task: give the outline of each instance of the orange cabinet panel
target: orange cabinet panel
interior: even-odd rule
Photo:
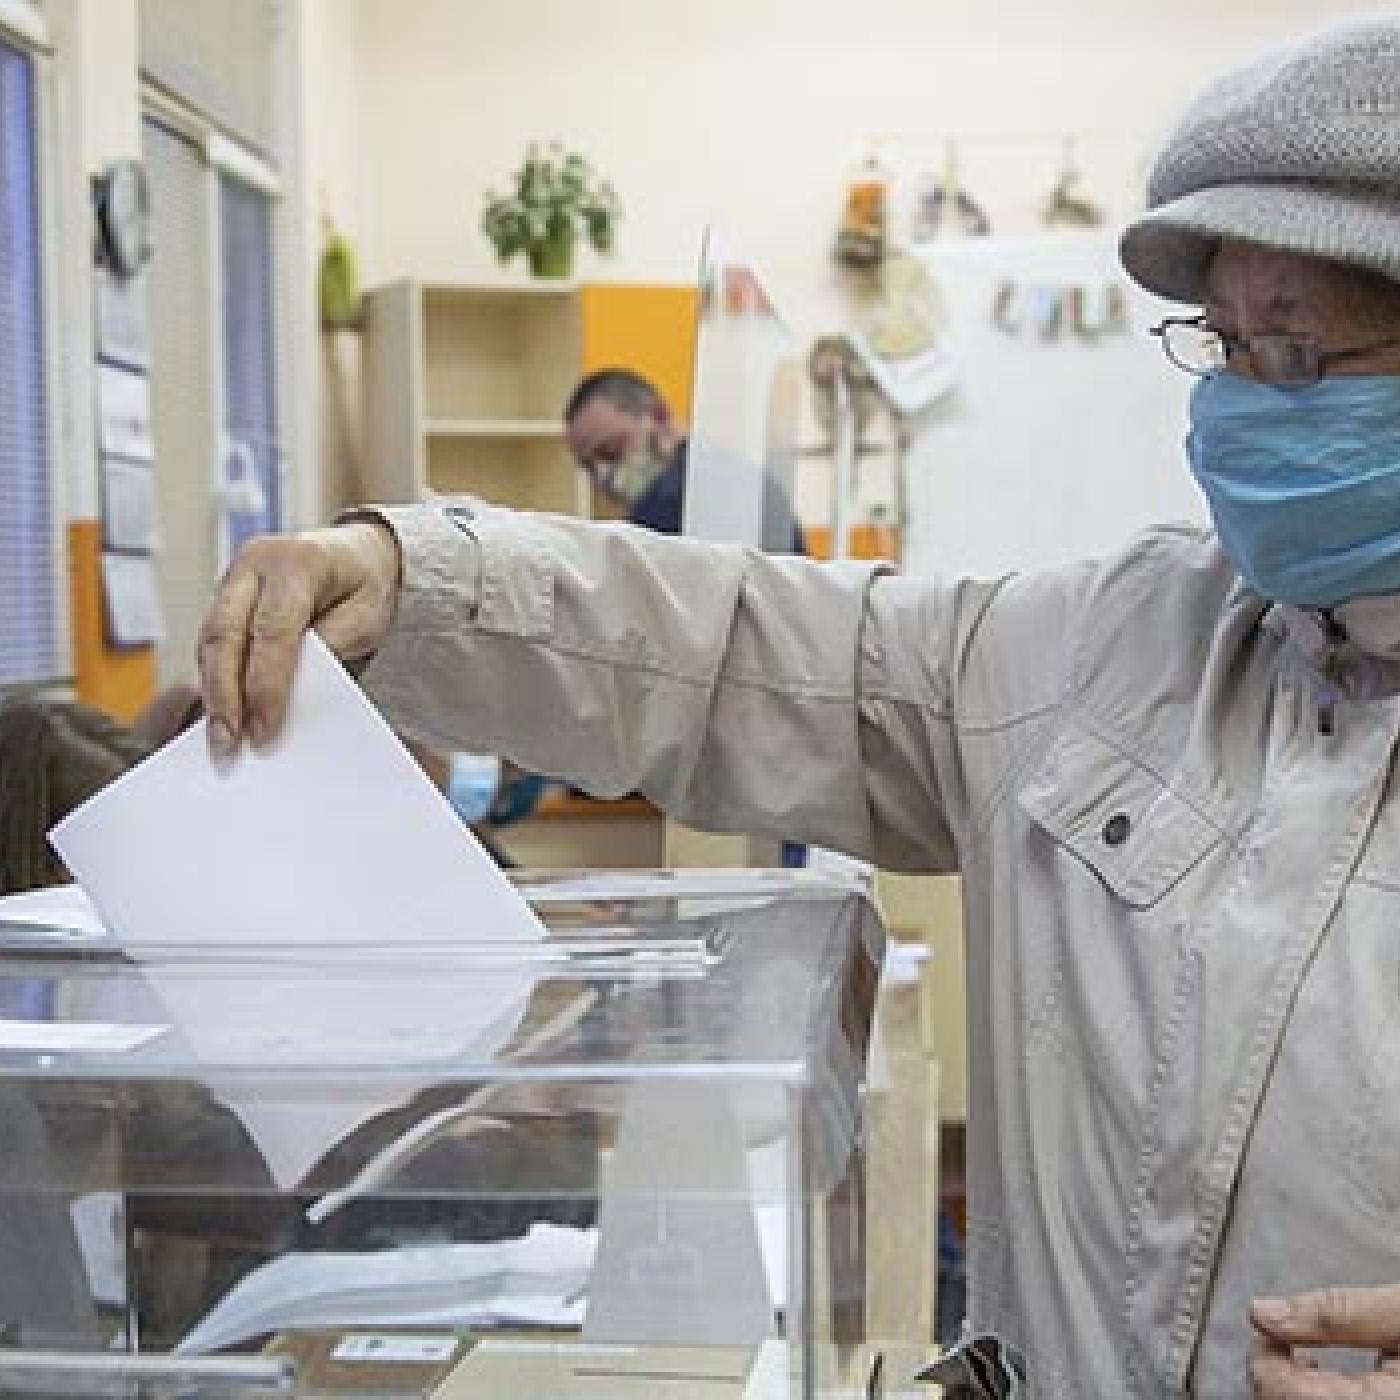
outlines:
[[[680,421],[689,421],[698,296],[694,285],[591,283],[581,287],[581,375],[612,367],[631,369],[655,383]]]
[[[155,655],[153,647],[115,648],[106,640],[105,607],[101,570],[101,526],[97,520],[71,521],[67,528],[69,584],[75,693],[78,700],[106,712],[121,721],[130,722],[155,693]]]

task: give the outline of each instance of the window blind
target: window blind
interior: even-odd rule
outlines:
[[[207,170],[198,146],[148,115],[142,123],[143,155],[151,188],[154,254],[147,274],[150,300],[152,424],[160,537],[157,570],[166,623],[166,640],[157,653],[161,683],[190,680],[194,675],[196,641],[202,613],[215,581],[217,561],[217,518],[214,495],[215,403],[211,382],[212,312],[210,207]]]
[[[59,674],[55,545],[45,374],[36,106],[33,66],[28,56],[0,39],[0,609],[0,684],[50,678]]]
[[[227,437],[248,451],[265,502],[261,510],[232,512],[229,521],[230,556],[248,538],[280,527],[280,484],[276,394],[276,363],[274,349],[272,202],[266,194],[227,174],[220,176],[222,243],[225,403],[225,430]]]

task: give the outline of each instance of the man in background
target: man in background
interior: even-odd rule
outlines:
[[[566,441],[576,463],[608,499],[626,510],[629,522],[671,534],[681,532],[688,442],[684,433],[658,389],[641,375],[625,368],[610,368],[587,375],[574,390],[564,410]]]
[[[607,368],[588,375],[575,387],[564,410],[566,438],[573,459],[607,498],[625,510],[627,522],[667,534],[681,534],[687,478],[689,439],[655,384],[627,368]],[[792,520],[790,553],[806,554],[805,541],[786,496],[775,504]],[[771,479],[764,484],[769,491],[778,489]]]

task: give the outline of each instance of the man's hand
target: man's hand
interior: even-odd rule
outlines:
[[[386,525],[359,521],[293,536],[269,536],[252,540],[242,548],[220,585],[200,630],[198,658],[211,750],[222,757],[234,752],[245,735],[259,748],[274,739],[283,724],[302,635],[311,626],[338,656],[352,659],[370,655],[382,641],[392,622],[401,567],[397,540]]]
[[[1259,1334],[1248,1366],[1254,1398],[1262,1400],[1400,1400],[1400,1283],[1379,1287],[1326,1289],[1279,1299],[1258,1299],[1251,1308],[1251,1319]],[[1375,1351],[1377,1359],[1374,1372],[1349,1376],[1329,1371],[1310,1358],[1294,1355],[1294,1348],[1343,1347]]]

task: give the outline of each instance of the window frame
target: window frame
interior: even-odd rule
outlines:
[[[289,254],[275,236],[276,203],[285,197],[284,185],[276,170],[261,156],[218,126],[215,122],[143,74],[139,83],[140,115],[165,126],[191,143],[202,159],[209,276],[206,280],[208,298],[204,357],[209,379],[211,416],[207,440],[209,497],[217,518],[218,557],[213,561],[216,575],[229,565],[229,514],[222,504],[227,406],[224,304],[223,290],[221,178],[226,176],[248,185],[273,201],[272,275],[275,283],[278,259]],[[277,497],[282,506],[278,529],[286,529],[291,479],[285,414],[288,355],[282,343],[285,334],[284,321],[273,306],[273,372],[279,406],[277,468]]]

